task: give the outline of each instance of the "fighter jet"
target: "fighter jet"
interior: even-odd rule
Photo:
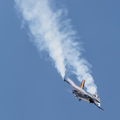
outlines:
[[[66,81],[63,77],[63,80],[69,84],[69,85],[75,89],[76,90],[72,90],[72,92],[75,96],[75,97],[79,99],[79,101],[83,100],[87,102],[95,104],[99,109],[103,110],[105,110],[100,107],[100,99],[99,99],[97,94],[90,94],[86,92],[85,92],[84,88],[85,80],[82,81],[80,87],[78,86],[71,80],[68,78]]]

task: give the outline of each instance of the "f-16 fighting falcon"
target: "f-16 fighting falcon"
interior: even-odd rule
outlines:
[[[63,80],[69,84],[69,85],[75,89],[76,90],[72,90],[72,92],[75,96],[76,97],[80,100],[79,101],[83,100],[87,102],[95,104],[99,109],[103,110],[105,110],[100,107],[100,98],[99,100],[98,95],[94,94],[89,94],[83,90],[85,89],[84,88],[85,80],[82,81],[80,87],[78,86],[71,80],[68,78],[66,81],[63,77]]]

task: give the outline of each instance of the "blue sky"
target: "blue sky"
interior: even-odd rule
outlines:
[[[119,84],[120,86],[119,77],[119,71],[120,63],[119,65],[120,58],[119,54],[120,48],[120,33],[120,23],[119,25],[120,18],[119,11],[120,1],[116,0],[113,1],[111,0],[98,1],[94,0],[77,0],[73,1],[67,0],[56,0],[57,7],[66,7],[68,10],[68,18],[72,19],[71,23],[74,27],[80,37],[78,42],[82,41],[85,52],[83,53],[83,57],[92,65],[91,72],[96,84],[101,101],[101,105],[106,111],[102,111],[92,104],[87,103],[83,101],[79,102],[77,98],[76,100],[73,95],[67,92],[66,83],[63,82],[60,76],[55,68],[53,63],[49,59],[48,54],[39,52],[34,44],[30,40],[28,27],[21,29],[21,20],[19,14],[18,15],[15,8],[15,4],[13,0],[9,1],[1,0],[0,3],[0,13],[1,17],[0,24],[0,76],[0,119],[3,120],[33,120],[43,119],[45,120],[50,119],[54,120],[69,119],[69,120],[74,119],[98,119],[96,120],[107,119],[111,120],[115,119],[119,119],[119,108],[120,104],[119,99]],[[77,80],[75,75],[71,76],[71,77],[77,85],[81,84]]]

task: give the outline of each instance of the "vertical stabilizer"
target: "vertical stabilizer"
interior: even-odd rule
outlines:
[[[84,89],[85,80],[83,80],[80,85],[80,88]]]

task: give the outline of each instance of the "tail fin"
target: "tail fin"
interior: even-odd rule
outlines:
[[[80,85],[80,88],[84,89],[85,80],[83,80]]]

